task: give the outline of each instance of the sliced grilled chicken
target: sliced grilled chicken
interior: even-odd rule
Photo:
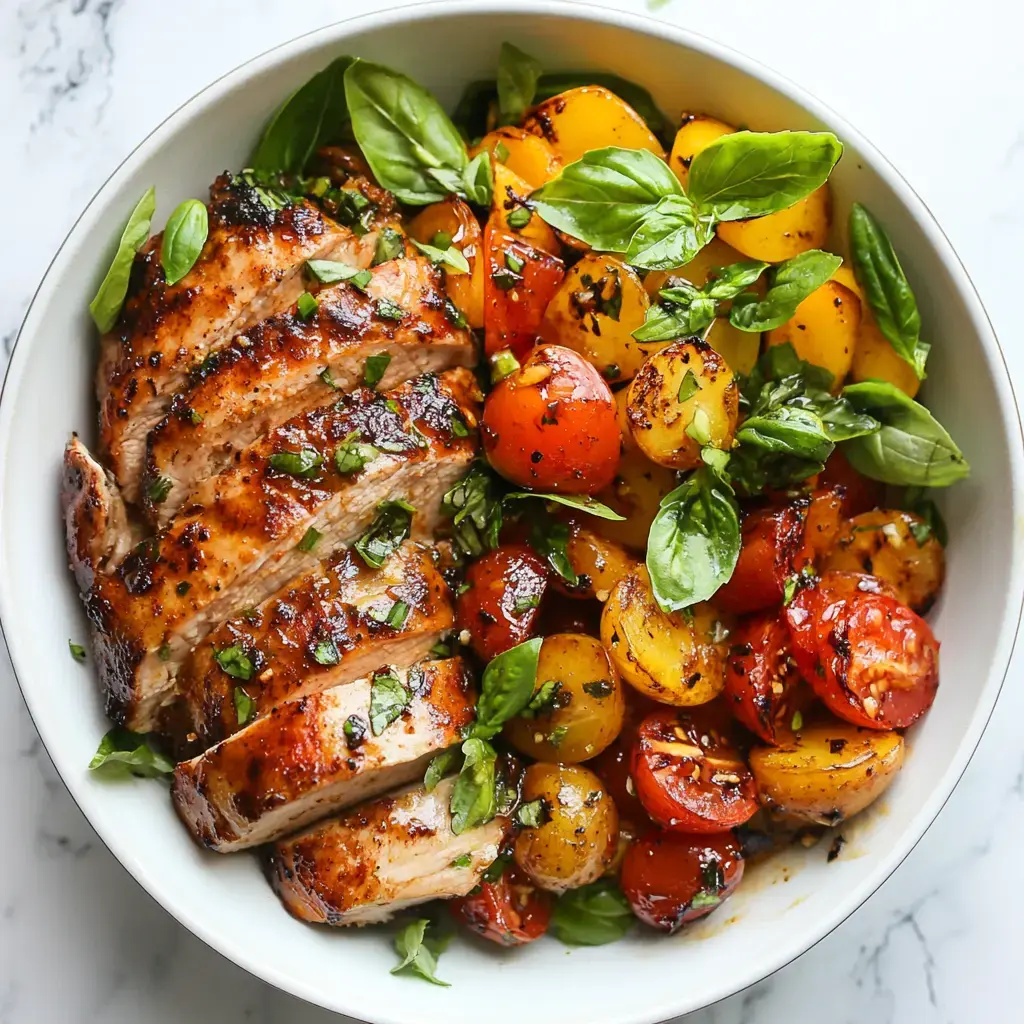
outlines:
[[[293,304],[304,289],[303,268],[308,259],[338,259],[360,267],[371,264],[378,234],[372,230],[360,236],[337,224],[303,200],[283,206],[267,191],[226,175],[218,178],[211,190],[208,239],[196,264],[182,281],[168,287],[160,260],[161,234],[150,240],[136,259],[127,300],[118,324],[102,341],[97,386],[100,409],[100,440],[127,501],[136,501],[147,432],[166,415],[172,393],[182,387],[187,371],[250,325]]]
[[[110,575],[98,576],[84,595],[95,626],[98,664],[106,687],[108,712],[120,723],[142,732],[154,729],[160,708],[173,699],[175,674],[192,648],[218,625],[239,610],[257,606],[286,583],[358,539],[377,521],[374,534],[402,541],[410,515],[392,503],[377,517],[384,500],[402,498],[413,507],[412,532],[427,535],[439,519],[441,495],[465,472],[477,448],[476,426],[480,394],[471,371],[457,368],[439,377],[427,375],[384,394],[364,388],[285,424],[237,456],[231,469],[197,488],[191,502],[166,530],[136,546]],[[360,469],[350,459],[339,472],[339,455],[346,451],[369,459]],[[91,540],[76,533],[67,539],[70,553]],[[359,443],[373,447],[353,452],[350,446]]]
[[[294,307],[249,329],[190,373],[187,387],[173,397],[170,413],[148,437],[146,470],[140,492],[161,527],[169,520],[196,482],[224,470],[235,452],[292,417],[329,401],[363,383],[367,357],[384,355],[389,360],[378,388],[388,388],[421,373],[474,364],[477,355],[470,333],[451,324],[438,270],[423,258],[398,259],[378,266],[364,292],[347,282],[319,290],[317,311],[307,320]],[[159,504],[146,497],[151,491],[161,498]]]
[[[274,840],[326,815],[377,796],[397,786],[421,778],[432,756],[460,741],[460,730],[474,718],[474,696],[467,667],[457,658],[402,670],[384,666],[368,677],[284,704],[198,757],[176,766],[171,795],[177,812],[199,843],[219,852],[231,852]]]
[[[377,570],[370,568],[350,549],[286,587],[260,606],[219,626],[189,657],[178,674],[178,690],[194,740],[202,750],[241,729],[234,700],[236,687],[242,685],[247,696],[249,721],[287,701],[305,697],[367,674],[383,664],[410,665],[422,659],[454,624],[450,589],[433,565],[431,552],[409,541]],[[241,650],[247,659],[248,671],[228,662],[234,676],[222,667],[224,650]]]
[[[509,819],[499,817],[484,825],[456,835],[451,831],[450,798],[455,779],[445,779],[430,793],[420,785],[378,800],[316,825],[299,835],[266,848],[265,866],[269,881],[291,915],[308,922],[338,926],[384,921],[402,909],[434,899],[466,895],[480,880],[483,872],[496,858],[512,827]]]

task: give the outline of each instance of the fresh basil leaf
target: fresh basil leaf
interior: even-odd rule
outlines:
[[[345,91],[355,137],[378,182],[404,202],[418,206],[440,201],[446,194],[460,191],[462,173],[468,163],[466,148],[460,135],[437,100],[422,87],[404,75],[380,65],[360,60],[349,66],[344,75]]]
[[[348,749],[355,750],[364,743],[368,726],[367,722],[359,715],[353,714],[348,716],[343,724],[343,732]]]
[[[443,265],[451,272],[458,274],[467,274],[471,271],[467,258],[456,246],[450,245],[443,249],[411,239],[413,245],[435,265]]]
[[[387,352],[368,356],[365,361],[363,376],[366,387],[375,388],[380,383],[392,359],[391,355]]]
[[[880,426],[879,421],[866,414],[856,412],[848,400],[840,396],[834,396],[826,391],[809,390],[802,395],[794,396],[788,403],[789,407],[809,409],[819,417],[830,441],[837,442],[874,433]]]
[[[303,292],[297,299],[296,306],[299,317],[304,321],[309,320],[317,311],[319,307],[319,303],[317,298],[309,292]]]
[[[562,505],[576,510],[585,512],[598,518],[614,521],[620,521],[626,519],[609,507],[590,496],[584,495],[571,495],[556,493],[530,492],[510,492],[503,497],[505,501],[533,498]]]
[[[738,509],[731,486],[711,469],[705,466],[695,471],[686,481],[663,499],[650,529],[646,561],[653,592],[658,605],[666,612],[677,611],[710,598],[731,576],[738,560],[741,542]]]
[[[717,303],[698,293],[692,300],[688,300],[684,303],[670,302],[649,307],[645,315],[645,322],[631,335],[637,340],[643,342],[667,341],[687,337],[700,336],[714,320],[717,313]]]
[[[405,255],[405,237],[392,227],[384,227],[378,233],[372,265],[377,266]]]
[[[352,545],[370,568],[379,568],[393,554],[408,537],[411,531],[412,514],[417,510],[402,499],[384,501],[378,506],[376,517],[367,531]]]
[[[493,171],[489,152],[484,151],[476,155],[466,166],[462,173],[460,193],[471,203],[489,209],[492,203],[493,195]]]
[[[214,657],[219,666],[227,675],[247,682],[252,678],[253,670],[252,660],[248,657],[240,644],[235,644],[226,648],[214,651]]]
[[[115,254],[94,298],[89,305],[89,311],[98,329],[102,334],[112,330],[120,315],[127,293],[131,269],[136,254],[149,237],[152,219],[156,206],[155,188],[150,187],[136,204],[120,237]]]
[[[626,261],[636,267],[648,270],[677,268],[689,263],[713,236],[712,226],[708,221],[700,219],[691,200],[686,195],[669,195],[660,200],[655,208],[646,215],[630,240],[626,252]]]
[[[331,666],[339,664],[340,660],[340,653],[333,638],[328,638],[315,643],[312,654],[313,660],[318,664],[325,666]]]
[[[335,467],[340,474],[345,475],[359,471],[379,455],[378,449],[372,445],[358,441],[359,431],[353,431],[346,436],[335,450],[334,455]]]
[[[529,543],[539,555],[547,560],[552,569],[571,586],[577,586],[578,577],[568,556],[567,548],[570,537],[569,525],[544,514],[531,517]]]
[[[518,825],[524,828],[538,828],[545,824],[548,819],[543,800],[539,798],[520,805],[515,814],[515,820]]]
[[[297,452],[279,452],[270,455],[268,459],[269,466],[276,471],[301,478],[310,479],[316,476],[324,462],[323,457],[315,448],[305,447]]]
[[[501,47],[496,82],[499,111],[499,123],[503,125],[518,124],[528,109],[533,103],[539,79],[543,70],[541,63],[510,43],[504,42]]]
[[[409,691],[396,676],[389,671],[377,671],[371,678],[370,711],[371,730],[374,736],[380,735],[388,726],[399,718],[410,702],[411,696]]]
[[[835,379],[828,370],[813,365],[800,359],[791,343],[786,342],[780,345],[770,346],[759,358],[753,371],[741,381],[741,397],[746,406],[760,413],[784,400],[777,396],[774,389],[766,389],[765,384],[779,384],[787,393],[786,397],[812,389],[829,392]]]
[[[593,946],[607,944],[622,939],[634,925],[635,919],[628,902],[615,881],[608,879],[601,879],[593,883],[567,892],[558,898],[551,919],[551,930],[558,939],[566,944]]]
[[[680,385],[677,396],[677,401],[681,403],[686,402],[701,390],[701,386],[691,368],[686,373]]]
[[[344,75],[354,59],[348,56],[341,56],[320,71],[288,98],[273,116],[247,165],[257,172],[267,174],[301,174],[312,156],[319,147],[342,137],[348,117],[345,100]]]
[[[307,553],[313,550],[323,535],[320,531],[311,526],[309,526],[296,546],[298,550]]]
[[[347,281],[361,291],[365,291],[373,276],[369,270],[362,270],[340,261],[330,260],[309,260],[306,264],[307,271],[318,282],[324,284],[332,284]]]
[[[810,410],[784,405],[760,415],[748,417],[737,431],[729,469],[733,482],[746,494],[758,494],[767,488],[784,489],[820,471],[835,447],[819,417]]]
[[[460,747],[450,747],[437,755],[430,761],[424,776],[424,787],[429,792],[433,790],[443,778],[452,772],[461,763],[462,757]]]
[[[880,224],[864,206],[854,203],[849,216],[849,236],[854,273],[866,296],[879,329],[892,345],[897,354],[913,368],[918,379],[924,379],[926,361],[931,347],[920,339],[921,321],[916,299],[888,236]]]
[[[453,539],[458,549],[463,555],[473,558],[478,558],[487,551],[498,547],[503,518],[500,479],[484,464],[476,461],[467,474],[442,496],[441,511],[451,518]]]
[[[449,983],[438,978],[436,974],[438,956],[446,942],[439,949],[436,941],[432,943],[428,936],[428,931],[432,926],[432,922],[426,918],[408,922],[398,933],[395,938],[395,950],[401,961],[391,969],[390,974],[411,973],[437,986],[450,987]]]
[[[721,137],[699,152],[690,165],[687,192],[702,216],[713,216],[718,222],[765,216],[792,206],[824,184],[843,151],[842,145],[833,134],[826,132],[787,131],[775,133],[758,133],[743,131]]]
[[[477,718],[472,731],[474,736],[489,738],[499,732],[503,724],[525,708],[534,694],[538,661],[542,638],[535,637],[498,655],[489,662],[482,675],[480,694],[476,708]]]
[[[155,778],[174,772],[174,762],[149,745],[150,737],[117,726],[105,734],[88,766],[90,771],[99,771],[112,777],[132,775],[139,777]]]
[[[463,764],[451,795],[450,806],[452,831],[457,835],[491,821],[497,813],[496,770],[496,752],[486,740],[473,736],[462,743]]]
[[[732,325],[747,332],[760,332],[774,329],[791,319],[800,303],[830,279],[842,263],[842,258],[820,250],[809,250],[780,264],[774,271],[768,291],[762,300],[752,291],[735,296],[729,318]]]
[[[405,315],[405,310],[399,305],[386,297],[382,297],[376,301],[375,308],[377,315],[384,319],[396,321],[401,321]]]
[[[161,244],[161,263],[165,273],[166,282],[169,286],[177,283],[187,275],[194,265],[202,251],[208,236],[208,214],[206,206],[199,199],[187,199],[174,210],[165,227]]]
[[[845,387],[842,394],[858,412],[866,413],[879,421],[881,426],[877,433],[843,442],[843,452],[854,469],[865,475],[889,484],[922,487],[945,487],[969,476],[969,465],[954,441],[928,410],[888,382],[867,381]]]
[[[720,301],[733,299],[745,289],[755,283],[770,264],[759,261],[745,261],[715,268],[712,272],[712,276],[700,291],[709,298]]]
[[[923,523],[917,524],[918,530],[911,530],[920,547],[929,536],[934,536],[941,546],[946,547],[948,543],[948,528],[934,500],[930,498],[924,488],[916,487],[908,487],[899,506],[921,518]]]
[[[610,147],[588,152],[579,160],[565,167],[560,174],[532,194],[531,203],[538,214],[548,223],[598,250],[624,253],[641,224],[666,196],[683,196],[678,181],[666,163],[651,152]]]
[[[561,688],[561,682],[553,680],[547,680],[537,688],[520,714],[523,718],[535,718],[539,714],[546,714],[554,710],[556,696]]]
[[[69,651],[73,660],[80,664],[85,663],[87,656],[87,652],[85,647],[81,645],[69,640]]]
[[[236,685],[233,695],[233,701],[236,712],[237,721],[239,725],[243,725],[247,723],[253,715],[255,708],[255,703],[242,687]]]

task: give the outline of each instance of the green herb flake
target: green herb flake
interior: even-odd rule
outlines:
[[[796,593],[797,585],[797,578],[794,576],[789,576],[785,581],[783,591],[783,605],[788,606],[792,601]]]
[[[439,641],[432,646],[429,653],[435,657],[442,658],[447,658],[451,656],[451,648],[449,644]]]
[[[518,616],[538,607],[540,603],[540,594],[531,594],[519,597],[516,601],[513,607],[513,614]]]
[[[412,515],[416,512],[415,507],[401,499],[381,503],[378,507],[376,516],[370,528],[352,545],[370,568],[380,568],[408,537],[411,530]]]
[[[546,740],[557,749],[564,740],[569,731],[567,726],[563,725],[559,725],[547,735]]]
[[[615,689],[610,681],[602,679],[585,682],[582,688],[585,693],[598,700],[602,700],[614,693]]]
[[[365,720],[359,715],[353,714],[348,717],[343,724],[343,732],[346,740],[346,744],[349,749],[355,749],[364,743],[368,726]]]
[[[298,314],[303,321],[309,320],[315,314],[319,307],[319,303],[316,297],[308,292],[303,292],[299,297],[296,303]]]
[[[177,596],[184,597],[190,591],[192,584],[187,581],[180,581],[175,588]]]
[[[374,736],[380,735],[388,725],[397,720],[410,703],[411,695],[409,691],[395,675],[389,671],[375,673],[371,680],[370,715],[371,730]]]
[[[324,285],[347,282],[360,291],[365,292],[372,279],[373,275],[369,270],[357,268],[339,261],[327,260],[310,260],[305,264],[308,275],[314,280]]]
[[[220,667],[227,675],[247,682],[252,678],[253,672],[252,660],[248,657],[240,644],[236,644],[223,649],[214,651],[214,657]]]
[[[799,731],[803,726],[803,716],[801,711],[797,710],[792,717],[791,723],[791,727],[794,732]]]
[[[274,453],[269,456],[268,463],[273,470],[292,476],[308,479],[315,477],[323,463],[323,457],[315,448],[305,447],[297,452],[286,451]]]
[[[521,274],[525,266],[525,260],[519,257],[514,252],[505,251],[505,263],[508,269],[517,275]]]
[[[160,661],[166,662],[170,660],[172,653],[171,645],[165,641],[158,649],[157,653]]]
[[[323,535],[322,533],[313,527],[308,527],[297,545],[297,549],[303,552],[308,553],[314,549]]]
[[[329,367],[326,368],[318,375],[320,380],[329,388],[332,390],[339,390],[338,386],[335,381]]]
[[[374,355],[368,356],[364,364],[364,382],[368,387],[375,388],[383,378],[393,357],[388,353],[379,353]]]
[[[450,867],[459,869],[464,868],[469,868],[472,864],[472,858],[470,854],[466,853],[461,855],[450,862]]]
[[[403,235],[392,227],[385,227],[378,233],[373,260],[374,266],[393,260],[405,254],[405,243]]]
[[[701,386],[694,374],[692,369],[688,369],[680,385],[677,398],[680,403],[687,401],[694,396],[697,392],[701,390]]]
[[[172,488],[172,481],[166,477],[159,477],[150,483],[146,490],[146,497],[154,504],[160,504],[164,502],[168,496]]]
[[[378,316],[384,319],[394,321],[401,321],[406,314],[403,308],[389,299],[382,297],[376,301],[375,307]]]
[[[334,463],[337,470],[341,475],[347,475],[361,470],[368,464],[378,457],[379,453],[378,449],[372,445],[358,441],[359,431],[353,431],[345,437],[336,449],[334,455]]]
[[[508,213],[506,220],[509,226],[515,230],[519,231],[526,227],[532,219],[533,213],[526,205],[518,205]]]
[[[411,609],[407,602],[399,600],[393,603],[386,616],[383,621],[387,625],[396,630],[403,628],[409,616]]]
[[[74,661],[81,664],[85,662],[87,657],[87,652],[85,647],[69,640],[68,642],[70,654]]]
[[[450,298],[446,298],[444,306],[444,312],[446,320],[453,326],[459,329],[464,329],[468,327],[468,322],[466,318]]]
[[[189,418],[193,426],[197,426],[203,422],[203,416],[199,412],[192,408],[189,412]]]
[[[515,822],[520,826],[526,828],[538,828],[545,824],[548,818],[543,801],[539,798],[520,805],[515,814]]]
[[[254,713],[255,707],[255,703],[242,687],[236,685],[233,695],[233,700],[238,724],[243,725],[251,719]]]
[[[520,713],[521,717],[531,719],[543,714],[550,714],[556,707],[556,697],[561,688],[561,682],[553,680],[547,680],[537,688],[526,705]]]
[[[162,753],[150,746],[151,738],[118,726],[111,729],[104,736],[88,765],[89,770],[113,777],[125,777],[132,775],[138,777],[157,778],[174,772],[174,763]]]
[[[337,665],[340,661],[340,654],[336,644],[332,638],[327,638],[316,643],[313,649],[312,656],[315,662],[323,666],[332,666]]]

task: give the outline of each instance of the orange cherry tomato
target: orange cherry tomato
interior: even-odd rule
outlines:
[[[648,926],[670,933],[710,913],[735,891],[743,876],[744,864],[739,843],[729,834],[710,836],[657,831],[638,838],[625,853],[620,878],[622,889],[635,915]]]
[[[819,698],[839,717],[857,726],[885,730],[908,727],[933,704],[938,685],[938,644],[927,622],[880,587],[862,588],[876,582],[873,577],[861,577],[861,583],[850,588],[848,579],[859,574],[827,574],[817,585],[800,591],[785,611],[796,664]]]
[[[546,308],[561,284],[565,274],[564,263],[559,258],[531,245],[519,236],[502,232],[489,222],[484,232],[485,267],[484,290],[485,350],[488,357],[508,348],[522,362],[536,343]]]
[[[506,544],[483,556],[470,566],[456,604],[456,629],[469,631],[471,648],[486,661],[536,635],[541,602],[548,588],[549,572],[543,561],[526,545]]]
[[[838,447],[827,461],[818,481],[821,488],[841,490],[844,517],[848,518],[883,506],[884,496],[884,485],[861,474],[852,467]]]
[[[455,918],[475,933],[502,946],[522,945],[538,938],[547,931],[552,909],[552,896],[536,887],[514,867],[508,867],[497,881],[480,883],[478,892],[450,901],[449,906]]]
[[[730,638],[730,651],[727,663],[724,696],[730,709],[740,723],[768,744],[777,744],[777,730],[788,732],[794,713],[801,705],[802,683],[791,655],[789,629],[776,613],[756,615],[739,624]]]
[[[486,399],[482,423],[482,443],[489,462],[502,476],[521,487],[566,493],[593,494],[612,483],[620,460],[620,439],[614,399],[607,384],[596,369],[578,353],[562,346],[542,346],[535,348],[520,369],[498,383]]]
[[[702,834],[724,832],[748,820],[758,809],[756,783],[746,764],[727,736],[708,724],[709,716],[684,709],[666,709],[652,714],[642,722],[632,756],[631,774],[639,800],[652,819],[669,830]]]

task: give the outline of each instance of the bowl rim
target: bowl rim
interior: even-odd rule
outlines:
[[[744,971],[730,973],[729,981],[715,983],[700,1006],[664,1000],[644,1006],[643,1015],[604,1020],[603,1024],[648,1024],[717,1003],[762,981],[800,957],[842,924],[877,891],[915,848],[948,801],[973,756],[990,721],[1010,667],[1024,611],[1024,542],[1018,529],[1024,486],[1024,429],[1007,362],[992,323],[966,268],[928,206],[889,160],[845,118],[801,86],[757,60],[710,37],[643,14],[563,0],[413,0],[398,6],[340,19],[273,46],[219,76],[172,111],[129,152],[94,193],[57,249],[32,297],[12,346],[0,390],[0,525],[5,512],[4,491],[12,403],[4,397],[17,388],[31,354],[21,340],[36,331],[48,286],[61,277],[62,259],[70,241],[111,195],[117,194],[132,167],[202,109],[215,104],[238,83],[261,74],[285,60],[362,30],[385,29],[390,25],[466,15],[549,15],[627,30],[692,49],[746,73],[797,104],[850,141],[906,208],[950,273],[993,368],[1011,473],[1011,562],[1008,591],[1018,599],[1005,612],[982,692],[965,734],[933,791],[904,827],[900,841],[882,855],[871,873],[798,941],[781,944]],[[207,946],[247,972],[304,1001],[347,1015],[354,1011],[272,965],[255,965],[232,937],[216,932],[178,906],[172,890],[116,836],[97,833],[98,837],[140,887]],[[15,599],[5,575],[0,573],[0,628],[27,711],[71,798],[92,826],[87,808],[93,803],[76,765],[63,764],[60,749],[48,741],[47,718],[32,705],[29,663],[19,658],[20,641],[5,629]],[[373,1019],[381,1024],[415,1024],[414,1019],[375,1007]]]

